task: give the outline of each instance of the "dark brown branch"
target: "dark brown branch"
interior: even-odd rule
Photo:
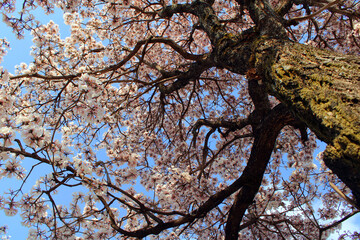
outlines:
[[[180,13],[189,13],[194,15],[199,18],[199,22],[202,28],[207,34],[214,47],[218,44],[227,33],[224,27],[221,23],[214,11],[210,4],[204,1],[198,0],[188,4],[177,4],[168,6],[159,11],[158,16],[165,18],[170,18],[173,14]]]
[[[134,48],[133,49],[123,60],[116,64],[108,67],[100,71],[96,72],[97,73],[102,73],[118,69],[128,62],[132,57],[136,55],[140,48],[144,45],[148,43],[163,43],[168,45],[185,58],[187,59],[194,60],[199,60],[203,58],[203,56],[201,55],[196,55],[188,53],[180,46],[178,45],[172,40],[160,37],[151,37],[149,38],[144,40],[138,41]]]
[[[288,13],[291,8],[293,5],[293,0],[281,0],[277,5],[275,11],[281,16],[283,16]]]
[[[272,36],[277,38],[281,38],[288,39],[286,34],[284,25],[285,21],[273,8],[268,1],[258,0],[245,0],[244,2],[248,10],[252,19],[256,25],[256,29],[259,34],[262,35]],[[237,0],[237,2],[241,2],[241,0]]]
[[[227,128],[234,131],[235,130],[241,129],[245,127],[250,124],[249,120],[248,119],[230,120],[225,120],[221,118],[217,119],[198,119],[194,125],[192,131],[193,133],[199,130],[200,127],[201,129],[201,126],[205,126],[213,128]]]
[[[335,0],[323,6],[315,12],[308,15],[299,17],[293,18],[289,20],[290,22],[295,21],[299,22],[302,21],[315,17],[317,15],[318,15],[325,10],[338,3],[339,1],[340,0]]]
[[[360,19],[360,12],[355,10],[348,10],[352,8],[348,6],[343,6],[340,1],[335,7],[330,1],[331,6],[328,6],[327,8],[330,12],[340,14],[346,16],[351,19]],[[300,4],[310,6],[315,6],[321,8],[322,8],[328,4],[330,3],[327,1],[317,1],[301,0],[297,0],[296,3],[296,4]]]
[[[172,73],[172,75],[177,74],[177,80],[170,84],[169,85],[159,84],[159,89],[162,95],[161,97],[164,98],[166,94],[167,95],[172,93],[173,92],[185,87],[189,82],[197,80],[204,71],[214,66],[214,63],[211,56],[206,57],[208,58],[198,61],[197,61],[191,64],[188,70],[185,72],[176,71]],[[168,76],[163,76],[166,77],[170,77]]]
[[[322,234],[322,233],[334,227],[335,227],[348,219],[356,214],[360,212],[358,209],[357,211],[355,211],[347,215],[341,219],[331,224],[324,227],[320,228],[320,238]]]
[[[225,229],[226,239],[230,240],[238,238],[238,233],[240,229],[240,224],[245,212],[252,203],[255,196],[261,184],[265,170],[270,159],[270,157],[274,147],[276,139],[280,131],[285,125],[289,124],[295,120],[291,113],[287,109],[284,105],[280,104],[273,108],[262,122],[260,127],[255,130],[254,135],[255,137],[250,157],[247,165],[243,172],[242,176],[246,181],[237,194],[234,201],[233,205],[230,210]]]
[[[39,156],[35,153],[30,153],[23,150],[13,149],[15,148],[4,147],[0,146],[0,152],[9,152],[13,153],[17,155],[22,155],[22,156],[31,158],[39,161],[44,163],[51,164],[51,163],[48,159],[44,158],[43,158]]]

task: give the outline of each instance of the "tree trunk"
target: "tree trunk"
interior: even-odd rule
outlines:
[[[262,38],[256,42],[256,46],[252,46],[254,50],[250,59],[250,65],[265,85],[268,93],[274,96],[283,103],[316,134],[318,138],[328,144],[324,154],[324,160],[326,165],[352,190],[357,206],[360,206],[360,58],[357,56],[345,55],[308,46],[284,40]]]

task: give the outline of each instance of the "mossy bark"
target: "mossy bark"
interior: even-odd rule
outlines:
[[[323,141],[328,144],[324,154],[324,160],[326,164],[352,191],[359,207],[360,205],[360,58],[357,56],[345,55],[283,40],[265,38],[257,42],[252,58],[257,74],[261,75],[268,92],[280,100]]]

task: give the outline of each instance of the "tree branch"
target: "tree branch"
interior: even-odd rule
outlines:
[[[225,229],[226,239],[230,240],[238,238],[238,233],[240,229],[240,224],[245,212],[252,203],[255,196],[261,184],[265,170],[270,159],[270,157],[274,147],[276,139],[281,129],[295,120],[293,116],[283,104],[280,104],[273,108],[262,122],[260,127],[257,127],[254,133],[255,137],[250,157],[247,165],[243,172],[242,176],[246,181],[237,194],[234,201],[233,205],[230,210]]]

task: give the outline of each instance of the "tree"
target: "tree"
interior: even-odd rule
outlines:
[[[30,65],[21,64],[14,76],[2,68],[1,96],[1,176],[18,178],[23,184],[0,198],[0,206],[11,216],[20,209],[24,225],[32,227],[30,237],[64,239],[77,236],[88,239],[137,238],[160,235],[169,239],[230,239],[297,238],[323,239],[343,221],[357,213],[360,205],[360,60],[359,55],[360,1],[290,0],[271,1],[261,0],[215,1],[207,0],[179,1],[24,1],[18,17],[9,15],[15,10],[15,1],[2,2],[4,20],[20,36],[30,29],[34,38],[33,61]],[[38,6],[50,13],[55,6],[63,9],[65,23],[70,26],[71,35],[63,40],[60,36],[58,25],[51,21],[46,25],[40,25],[30,11]],[[312,158],[317,138],[327,143],[326,151],[319,156],[321,167],[314,164]],[[25,191],[33,176],[46,172],[29,191]],[[68,193],[68,188],[73,194],[68,204],[61,202],[59,195]],[[28,161],[34,163],[25,171]],[[355,239],[359,233],[348,233]],[[322,206],[314,207],[321,200]]]

